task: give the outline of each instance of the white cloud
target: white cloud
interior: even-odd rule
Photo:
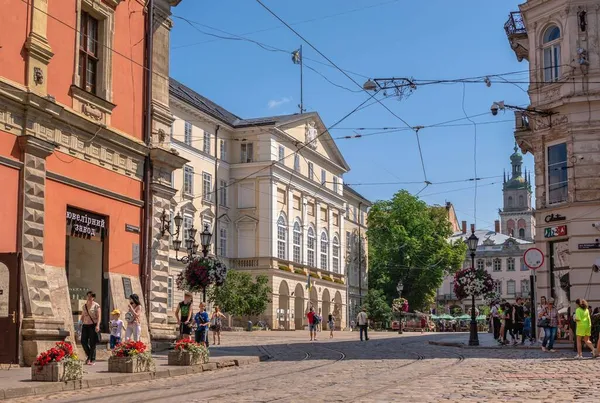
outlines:
[[[292,99],[288,97],[284,97],[278,100],[269,100],[268,103],[268,108],[270,109],[274,109],[284,104],[291,102]]]

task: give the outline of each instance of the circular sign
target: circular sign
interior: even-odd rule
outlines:
[[[536,248],[530,248],[525,251],[524,256],[524,264],[531,269],[535,270],[539,268],[543,265],[544,261],[544,257],[543,253],[540,249]]]

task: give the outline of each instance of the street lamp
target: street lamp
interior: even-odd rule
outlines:
[[[202,231],[200,235],[202,248],[202,252],[205,258],[208,254],[209,248],[210,247],[212,234],[209,230],[208,224],[204,224],[204,230]]]
[[[399,296],[400,299],[404,288],[404,286],[402,281],[401,279],[398,283],[396,288],[398,292]],[[403,334],[402,327],[402,315],[403,313],[401,308],[400,313],[399,330],[398,334]]]
[[[368,79],[363,85],[363,89],[366,91],[372,91],[376,92],[383,90],[384,96],[388,96],[386,90],[392,89],[396,96],[401,99],[410,95],[417,87],[413,80],[409,78],[398,78],[393,77],[389,78],[380,78]]]
[[[476,295],[472,294],[472,303],[471,314],[470,331],[469,346],[478,346],[479,344],[477,326],[476,316],[475,309],[475,296]],[[468,239],[466,240],[468,248],[470,252],[472,267],[475,268],[475,256],[479,239],[475,236],[473,227],[472,229],[472,233]]]
[[[505,104],[504,101],[498,101],[494,102],[490,108],[492,115],[496,116],[499,110],[505,111],[506,109],[513,110],[521,111],[527,114],[546,116],[550,116],[556,112],[543,110],[539,110],[534,108],[524,108],[512,105]]]

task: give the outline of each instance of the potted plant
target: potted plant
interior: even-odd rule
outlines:
[[[186,339],[183,339],[177,342],[174,350],[169,352],[168,357],[168,365],[185,366],[205,364],[209,359],[209,350],[203,345],[195,342],[189,338]]]
[[[131,373],[154,371],[155,367],[155,364],[150,352],[147,351],[147,347],[143,342],[139,341],[128,340],[117,345],[114,349],[111,356],[108,361],[108,372]]]
[[[58,342],[55,346],[39,355],[32,366],[32,381],[46,381],[53,382],[74,380],[81,379],[83,374],[83,367],[77,356],[74,352],[71,344],[67,342]]]

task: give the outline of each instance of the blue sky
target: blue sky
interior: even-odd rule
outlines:
[[[509,12],[518,9],[516,0],[492,2],[477,0],[448,1],[366,0],[306,0],[302,2],[264,0],[266,5],[289,23],[303,22],[292,26],[341,68],[360,74],[351,76],[361,85],[367,77],[412,77],[416,79],[452,79],[515,72],[522,72],[503,76],[508,81],[527,81],[528,62],[518,62],[508,43],[503,28]],[[173,10],[174,14],[199,24],[193,25],[176,17],[171,39],[171,75],[238,115],[245,118],[298,112],[299,99],[299,67],[292,63],[290,54],[267,51],[251,42],[217,39],[200,32],[229,36],[212,28],[238,35],[291,52],[303,42],[253,0],[222,0],[217,2],[185,1]],[[527,92],[513,84],[495,82],[489,88],[483,82],[474,84],[444,84],[421,86],[408,98],[400,101],[391,97],[382,102],[411,126],[423,126],[464,118],[463,105],[468,116],[485,114],[472,119],[477,123],[477,177],[499,177],[478,182],[476,215],[478,228],[492,228],[502,203],[501,192],[503,170],[510,168],[509,156],[514,145],[512,111],[493,117],[488,111],[494,101],[502,100],[511,105],[527,105]],[[451,123],[464,125],[422,129],[419,133],[427,178],[433,184],[421,192],[421,198],[431,204],[453,202],[460,220],[475,221],[473,182],[435,184],[439,182],[463,180],[474,177],[474,127],[467,119]],[[415,133],[409,130],[349,140],[337,140],[338,145],[352,169],[343,179],[350,184],[381,182],[412,182],[424,180]],[[304,105],[310,111],[317,111],[329,127],[368,97],[364,92],[352,92],[332,85],[316,73],[304,68]],[[377,103],[356,113],[340,124],[340,128],[404,127],[403,123]],[[357,86],[337,70],[310,60],[326,61],[304,43],[305,62],[335,83],[356,91]],[[422,184],[404,185],[358,185],[354,188],[373,201],[390,197],[402,187],[415,194],[423,188]],[[351,135],[353,130],[330,130],[333,137]],[[524,161],[526,169],[533,169],[533,158],[526,154]]]

